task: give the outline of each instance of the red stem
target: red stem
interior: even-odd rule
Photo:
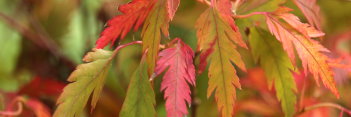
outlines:
[[[338,109],[342,111],[342,112],[346,112],[347,114],[351,115],[351,110],[347,109],[346,108],[341,106],[337,104],[331,103],[325,102],[327,103],[319,103],[311,106],[305,107],[301,113],[315,109],[322,107],[330,107]]]
[[[269,13],[267,12],[252,12],[252,13],[244,15],[234,15],[233,18],[245,18],[250,17],[254,15],[265,15]]]
[[[0,111],[0,115],[5,116],[18,116],[22,113],[23,109],[23,107],[22,102],[18,101],[17,105],[18,103],[18,109],[15,111]]]
[[[119,50],[126,47],[130,45],[138,44],[142,44],[142,41],[134,41],[129,43],[121,45],[120,45],[114,50],[112,56],[108,59],[112,60],[117,54]]]

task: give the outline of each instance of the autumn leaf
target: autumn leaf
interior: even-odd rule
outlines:
[[[155,4],[154,0],[133,0],[133,1],[127,4],[119,6],[119,11],[123,14],[116,16],[108,21],[107,26],[101,34],[100,38],[96,41],[96,48],[103,48],[110,43],[114,43],[118,38],[123,39],[131,29],[134,25],[134,30],[136,31],[142,24],[148,15],[151,10],[152,6]]]
[[[176,13],[178,6],[179,8],[180,1],[181,0],[167,0],[167,5],[169,18],[172,20],[175,14],[175,11]]]
[[[321,25],[320,18],[321,20],[320,11],[320,7],[316,4],[317,0],[293,0],[293,1],[298,7],[302,12],[307,19],[310,25],[314,26],[315,27],[319,30],[321,30]]]
[[[156,71],[155,69],[156,74],[160,74],[166,70],[166,72],[163,78],[161,86],[161,90],[165,92],[164,94],[164,98],[166,102],[167,117],[185,117],[188,113],[186,103],[189,105],[191,104],[191,92],[190,88],[187,83],[188,83],[194,86],[195,84],[195,68],[193,63],[194,53],[190,47],[183,42],[179,38],[175,38],[173,42],[175,42],[173,46],[164,50],[159,53],[160,58],[157,62]]]
[[[206,66],[206,61],[211,62],[209,69],[209,85],[207,95],[209,98],[215,90],[215,98],[217,102],[218,109],[223,117],[229,117],[233,115],[234,101],[236,97],[236,91],[235,87],[240,89],[241,87],[239,80],[232,62],[236,64],[241,69],[245,70],[245,67],[240,55],[236,50],[236,43],[242,47],[246,47],[245,43],[241,39],[240,33],[235,25],[233,20],[229,20],[230,15],[226,12],[222,13],[223,10],[232,8],[229,2],[221,1],[216,3],[212,0],[212,6],[203,13],[201,15],[197,21],[196,25],[198,40],[198,51],[201,51],[200,58],[200,66]],[[219,6],[222,8],[219,9],[215,6]]]
[[[241,0],[245,2],[243,4],[239,6],[238,11],[239,14],[243,13],[252,12],[264,12],[262,11],[268,12],[273,11],[277,8],[278,8],[280,4],[282,4],[287,1],[285,0]]]
[[[253,56],[256,62],[259,62],[262,68],[264,69],[266,77],[268,78],[269,86],[272,87],[274,82],[274,88],[275,88],[278,100],[281,101],[281,105],[286,117],[292,117],[295,111],[296,97],[295,93],[297,89],[296,90],[296,86],[291,70],[294,68],[279,42],[272,36],[267,32],[262,29],[258,28],[252,28],[250,31],[250,36],[249,40],[252,51]]]
[[[270,31],[282,44],[284,49],[288,54],[289,57],[293,62],[295,57],[294,48],[295,48],[299,57],[302,61],[302,64],[306,74],[308,70],[312,74],[317,82],[321,79],[324,85],[329,89],[339,98],[339,94],[335,86],[335,82],[333,77],[333,73],[329,66],[328,61],[332,61],[323,53],[328,53],[329,51],[316,41],[311,39],[312,37],[316,37],[324,35],[323,33],[319,32],[312,27],[307,24],[301,23],[297,17],[292,14],[288,14],[289,9],[285,8],[282,8],[273,13],[269,13],[265,14],[266,18],[266,22]],[[278,20],[283,19],[286,23]]]
[[[51,117],[51,115],[48,107],[46,106],[38,100],[34,99],[28,99],[22,98],[22,102],[35,113],[36,117]]]
[[[74,72],[69,76],[68,81],[73,83],[68,84],[64,89],[57,102],[58,106],[54,114],[54,117],[71,117],[78,116],[84,109],[91,94],[92,98],[91,105],[93,110],[98,100],[103,87],[108,70],[110,66],[110,56],[113,54],[109,51],[107,51],[100,49],[93,49],[93,52],[89,52],[84,58],[83,61],[89,63],[85,63],[78,66]]]
[[[265,76],[264,69],[260,67],[256,67],[248,69],[247,70],[246,77],[244,78],[240,81],[241,85],[245,86],[245,88],[253,89],[258,91],[263,94],[264,93],[269,94],[274,92],[269,89],[267,81],[268,78]],[[256,60],[255,62],[257,62]]]
[[[19,89],[18,94],[23,95],[27,95],[31,97],[36,97],[38,98],[42,96],[54,97],[58,97],[62,91],[62,90],[65,86],[65,84],[56,80],[53,79],[55,78],[46,78],[48,77],[43,78],[39,76],[36,76],[28,83],[24,85]],[[44,87],[46,88],[41,88]]]
[[[143,51],[144,53],[147,49],[148,51],[146,57],[146,61],[148,65],[148,70],[150,75],[151,74],[153,73],[155,68],[157,55],[159,50],[159,45],[161,40],[161,36],[162,34],[168,37],[169,18],[167,14],[167,10],[166,5],[167,1],[165,0],[158,0],[145,21],[142,31]]]
[[[104,48],[107,44],[112,43],[112,44],[119,38],[123,39],[133,26],[136,31],[144,21],[141,37],[144,43],[143,48],[144,53],[148,48],[147,61],[149,68],[149,74],[153,73],[155,67],[157,55],[159,50],[159,46],[161,39],[161,31],[164,36],[168,37],[168,32],[169,22],[173,17],[179,5],[179,0],[133,0],[132,2],[125,5],[120,6],[118,10],[122,12],[122,15],[119,15],[110,20],[107,24],[108,27],[102,32],[100,37],[96,43],[96,48]]]
[[[155,95],[148,79],[149,77],[147,70],[147,64],[146,64],[144,59],[144,55],[139,66],[135,72],[134,73],[129,84],[128,90],[122,108],[120,112],[120,117],[152,117],[156,115],[156,110],[155,112],[154,106],[156,103],[155,99]]]
[[[281,7],[277,9],[273,14],[284,20],[291,26],[300,33],[308,38],[309,37],[320,37],[325,35],[324,33],[316,29],[308,24],[304,23],[302,23],[298,17],[293,14],[287,12],[293,11],[294,10],[286,7]]]

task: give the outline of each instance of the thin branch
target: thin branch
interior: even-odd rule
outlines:
[[[303,109],[303,100],[305,95],[306,89],[306,80],[304,77],[303,81],[303,85],[301,93],[299,100],[298,107],[298,111],[302,111]]]
[[[200,103],[200,99],[197,99],[199,98],[195,96],[198,95],[197,92],[196,88],[194,87],[193,86],[191,93],[192,91],[191,96],[192,102],[190,106],[191,108],[191,117],[196,117],[197,112],[198,108],[198,106],[199,106],[201,102]]]
[[[50,52],[51,51],[55,56],[63,56],[62,53],[59,52],[59,47],[53,40],[48,33],[38,21],[37,19],[29,15],[28,17],[29,21],[33,27],[33,28],[36,32],[37,36],[39,37],[38,40],[38,41],[42,42],[44,46],[48,48]]]
[[[19,101],[17,102],[18,106],[18,109],[15,111],[0,111],[0,115],[5,116],[18,116],[22,113],[23,109],[23,105],[21,101]]]
[[[64,62],[68,67],[73,69],[75,65],[75,64],[61,53],[58,45],[53,42],[48,36],[42,35],[24,26],[19,23],[13,18],[4,14],[5,13],[0,12],[0,19],[4,20],[3,21],[14,29],[18,31],[21,35],[27,39],[32,42],[39,47],[45,49],[58,58]]]
[[[32,42],[40,47],[44,48],[44,46],[40,41],[36,40],[38,37],[39,36],[35,35],[32,31],[25,27],[21,25],[12,18],[6,15],[5,14],[0,12],[0,19],[1,19],[10,26],[16,30],[29,40],[32,41]]]
[[[119,50],[126,47],[130,45],[138,44],[142,44],[142,41],[134,41],[129,43],[121,45],[120,45],[114,50],[112,56],[108,59],[111,61],[117,54]]]
[[[110,58],[109,57],[107,63],[103,66],[102,71],[107,68],[112,61],[115,57],[119,51],[121,49],[126,47],[130,45],[138,44],[142,44],[142,41],[134,41],[126,44],[120,45],[119,45],[113,52]],[[100,72],[101,74],[101,71]]]
[[[329,107],[338,109],[342,111],[342,112],[346,112],[347,114],[351,115],[351,110],[348,109],[337,104],[333,103],[326,102],[324,103],[320,103],[310,106],[308,106],[302,109],[302,111],[300,111],[297,115],[301,114],[308,111],[323,107]]]
[[[207,0],[200,0],[200,2],[205,4],[209,6],[211,6],[211,2]]]
[[[236,12],[240,5],[242,1],[240,0],[236,0],[235,2],[231,2],[232,4],[232,11],[235,16],[236,14]]]
[[[233,15],[233,18],[245,18],[250,17],[254,15],[265,15],[269,13],[267,12],[252,12],[252,13],[244,15]]]

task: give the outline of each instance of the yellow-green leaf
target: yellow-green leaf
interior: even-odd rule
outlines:
[[[65,87],[57,102],[58,106],[54,114],[54,117],[71,117],[78,116],[84,109],[91,94],[92,98],[91,105],[93,110],[98,100],[103,87],[108,70],[110,66],[110,58],[112,54],[110,51],[106,51],[101,49],[93,49],[93,52],[89,52],[84,58],[83,61],[89,63],[85,63],[78,66],[74,72],[72,72],[68,79],[69,82],[72,82]]]
[[[238,8],[238,12],[239,14],[251,12],[269,12],[273,11],[279,7],[279,6],[285,2],[287,1],[285,0],[245,0],[245,2]]]
[[[161,33],[162,31],[163,35],[168,36],[169,18],[167,14],[167,10],[166,6],[167,1],[165,0],[158,0],[157,2],[150,12],[150,13],[145,21],[142,32],[143,50],[144,53],[147,49],[148,50],[146,59],[148,66],[148,70],[151,75],[154,71],[154,67],[155,69],[157,55],[159,50],[159,46],[161,39]]]
[[[291,72],[293,66],[288,56],[287,56],[278,40],[277,40],[268,32],[262,29],[258,28],[252,28],[250,31],[250,36],[249,40],[252,51],[253,56],[256,61],[260,63],[261,67],[264,69],[266,77],[268,78],[269,85],[271,88],[274,82],[274,87],[276,91],[277,98],[281,103],[281,105],[286,117],[292,117],[295,111],[296,97],[294,91],[296,91],[296,85]]]

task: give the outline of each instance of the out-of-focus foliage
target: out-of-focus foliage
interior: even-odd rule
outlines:
[[[93,48],[107,21],[117,15],[122,14],[118,10],[118,6],[131,0],[0,0],[0,111],[6,110],[13,111],[17,109],[16,97],[20,97],[39,106],[29,106],[23,103],[23,112],[18,116],[35,116],[42,107],[52,115],[57,108],[56,101],[67,81],[69,74],[74,71],[77,65],[83,63],[82,59],[85,54]],[[276,86],[270,89],[267,80],[272,80],[266,72],[268,68],[261,64],[254,61],[255,56],[251,51],[260,49],[250,47],[247,49],[237,48],[243,59],[248,72],[240,71],[239,66],[229,63],[236,71],[241,84],[241,90],[232,88],[237,94],[233,111],[234,115],[239,117],[274,116],[284,116],[283,110],[290,107],[282,107],[279,99],[284,100],[276,90],[281,89],[276,82],[277,78],[272,79]],[[111,68],[106,77],[106,82],[94,111],[90,112],[90,105],[83,109],[81,116],[86,117],[103,117],[118,116],[126,97],[130,81],[135,71],[144,72],[146,66],[139,66],[142,53],[142,46],[134,45],[121,49],[111,64]],[[351,63],[351,0],[318,0],[317,3],[320,7],[321,30],[326,34],[320,41],[322,45],[331,51],[331,58],[344,58],[341,63]],[[296,112],[302,112],[301,108],[312,105],[325,102],[331,102],[351,109],[350,78],[350,70],[340,69],[332,69],[335,73],[336,88],[340,91],[340,98],[338,99],[325,88],[318,87],[310,74],[303,72],[300,59],[295,62],[297,68],[290,70],[296,83]],[[165,44],[175,37],[179,37],[195,51],[197,47],[197,39],[195,27],[196,21],[208,6],[195,0],[180,0],[180,5],[169,26],[169,37],[160,36],[160,44]],[[207,98],[208,92],[209,70],[205,69],[202,73],[196,75],[196,87],[192,88],[191,103],[187,111],[189,117],[215,117],[222,114],[218,112],[215,96]],[[292,13],[301,19],[304,24],[310,22],[293,2],[302,0],[243,0],[247,3],[242,3],[235,11],[236,15],[243,15],[259,11],[269,12],[274,11],[282,4],[293,9]],[[234,19],[239,28],[245,43],[249,45],[251,41],[259,40],[249,40],[249,35],[253,33],[249,28],[259,25],[264,30],[268,30],[264,16],[257,15],[244,19]],[[167,116],[165,104],[164,93],[160,91],[163,73],[150,83],[154,91],[155,102],[149,102],[147,108],[154,103],[156,113],[150,109],[150,113],[162,117]],[[315,116],[338,116],[340,111],[332,108],[320,108],[297,115],[308,117]],[[108,50],[120,44],[141,39],[141,29],[127,34],[122,42],[116,42],[114,46],[104,48]],[[194,61],[196,70],[200,62],[199,53],[195,53]],[[289,91],[295,91],[292,85]],[[156,33],[154,31],[150,31],[146,34]],[[147,82],[146,77],[141,82]],[[154,12],[154,16],[159,15]]]

